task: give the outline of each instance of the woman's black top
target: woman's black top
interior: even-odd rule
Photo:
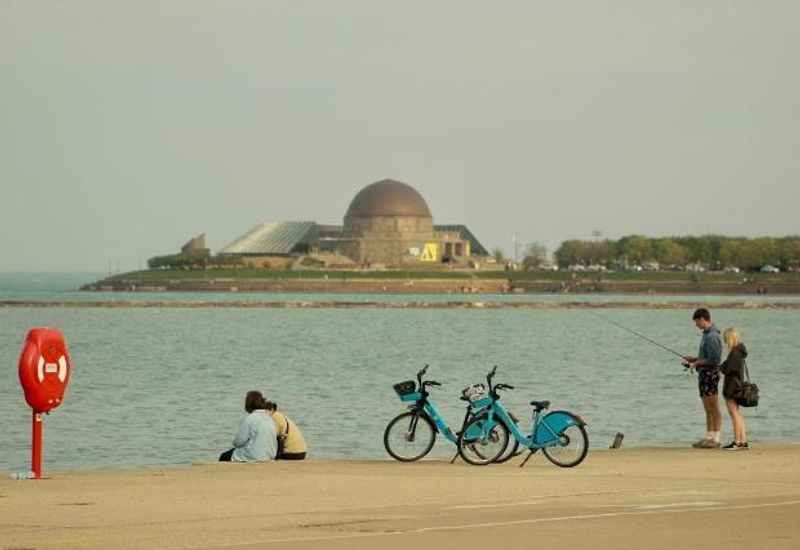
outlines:
[[[744,362],[748,354],[745,345],[740,343],[740,344],[731,349],[727,357],[720,367],[721,372],[725,375],[723,387],[723,396],[727,399],[734,399],[740,392],[745,375],[744,370]]]

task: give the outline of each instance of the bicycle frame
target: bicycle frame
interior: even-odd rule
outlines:
[[[583,421],[571,413],[558,410],[542,415],[540,411],[535,409],[532,415],[531,430],[530,435],[526,435],[510,417],[507,410],[498,399],[492,401],[488,414],[490,422],[486,425],[493,425],[491,421],[496,414],[499,421],[505,424],[509,431],[520,444],[532,450],[548,447],[555,447],[561,445],[561,439],[560,434],[570,425],[585,425]]]
[[[453,443],[457,442],[458,436],[447,424],[436,405],[430,400],[427,392],[417,392],[406,397],[417,397],[417,401],[408,408],[418,411],[422,415],[426,415],[433,423],[439,434],[440,433],[449,441]],[[486,410],[491,403],[491,399],[485,398],[469,404],[466,411],[462,427],[466,424],[469,418]]]

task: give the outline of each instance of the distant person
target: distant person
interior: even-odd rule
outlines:
[[[276,459],[283,460],[304,460],[308,451],[307,445],[301,432],[293,421],[277,410],[277,404],[267,401],[266,406],[267,413],[271,416],[274,421],[277,428],[278,452]]]
[[[697,328],[703,332],[698,357],[690,356],[683,357],[686,363],[697,371],[699,392],[705,410],[707,431],[705,437],[692,444],[694,448],[712,449],[721,447],[721,437],[722,415],[719,404],[718,391],[718,386],[720,378],[719,368],[723,345],[720,333],[716,326],[712,323],[710,312],[704,308],[699,308],[694,313],[692,318]]]
[[[275,423],[266,410],[266,402],[262,394],[257,391],[249,391],[246,395],[244,408],[248,414],[242,421],[233,441],[233,448],[221,454],[218,461],[226,462],[261,462],[275,459],[277,452],[277,432]]]
[[[734,440],[722,449],[728,450],[750,450],[747,438],[745,421],[736,399],[741,391],[744,378],[744,364],[748,353],[737,328],[727,328],[723,334],[724,341],[729,351],[728,356],[719,368],[725,376],[723,386],[723,396],[733,424]]]

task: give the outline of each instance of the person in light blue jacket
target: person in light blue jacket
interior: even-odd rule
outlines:
[[[275,459],[277,452],[277,430],[274,420],[266,413],[266,401],[261,393],[257,391],[249,391],[245,399],[245,409],[248,414],[242,421],[233,441],[233,448],[221,454],[218,461],[226,462],[261,462]]]

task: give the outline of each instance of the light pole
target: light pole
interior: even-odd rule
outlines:
[[[518,259],[518,243],[517,236],[516,232],[515,232],[512,237],[513,248],[514,252],[514,263],[516,266]]]

